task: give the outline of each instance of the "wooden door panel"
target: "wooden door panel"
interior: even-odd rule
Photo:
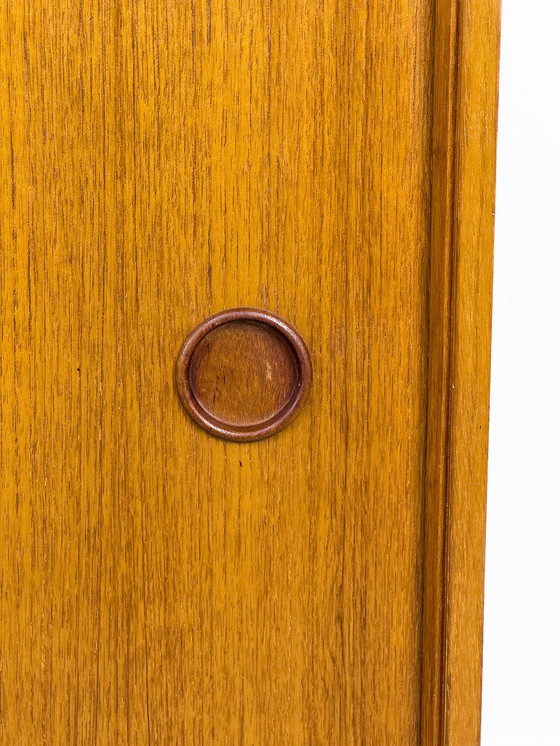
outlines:
[[[122,0],[118,2],[44,0],[5,5],[2,12],[2,243],[2,420],[0,744],[418,744],[426,683],[424,633],[426,465],[429,402],[430,298],[433,208],[432,200],[435,14],[432,2],[268,2],[183,3],[176,0]],[[237,305],[269,309],[295,324],[310,348],[315,376],[305,408],[287,430],[257,443],[225,442],[201,430],[185,414],[173,385],[174,362],[188,330],[214,312]]]

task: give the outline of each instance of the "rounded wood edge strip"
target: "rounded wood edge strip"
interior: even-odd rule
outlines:
[[[421,746],[475,746],[480,740],[484,568],[493,234],[500,15],[500,0],[444,0],[436,5],[433,139],[429,362],[425,498],[421,726]]]

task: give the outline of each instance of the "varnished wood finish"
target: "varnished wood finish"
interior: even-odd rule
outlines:
[[[492,262],[500,11],[500,0],[446,0],[436,4],[434,83],[432,226],[430,294],[429,377],[425,520],[422,744],[468,746],[480,743],[484,561],[491,320]]]
[[[21,0],[0,8],[0,139],[2,336],[0,558],[0,744],[12,746],[87,744],[240,744],[282,746],[433,743],[466,746],[476,742],[478,715],[494,127],[497,1],[366,3],[233,2]],[[270,309],[293,322],[313,351],[314,379],[307,405],[286,430],[258,443],[238,443],[212,438],[186,417],[174,387],[174,364],[186,332],[210,314],[239,305]]]
[[[213,434],[228,439],[240,441],[255,441],[275,434],[288,425],[298,413],[307,396],[312,376],[312,366],[309,351],[300,334],[284,319],[261,309],[240,308],[223,311],[208,318],[190,333],[182,348],[176,367],[176,381],[178,392],[187,411],[194,421]]]

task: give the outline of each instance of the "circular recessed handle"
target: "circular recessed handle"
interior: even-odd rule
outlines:
[[[308,392],[312,374],[310,355],[302,337],[288,322],[269,312],[252,308],[237,308],[220,312],[206,319],[189,334],[180,352],[176,367],[176,384],[183,405],[195,422],[213,434],[226,439],[240,441],[252,441],[269,437],[285,427],[297,414]]]

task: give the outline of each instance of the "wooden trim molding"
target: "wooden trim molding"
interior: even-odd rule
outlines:
[[[484,563],[490,362],[492,269],[500,12],[500,0],[436,0],[435,33],[431,261],[430,269],[428,435],[426,467],[423,632],[422,746],[470,746],[480,743]]]

